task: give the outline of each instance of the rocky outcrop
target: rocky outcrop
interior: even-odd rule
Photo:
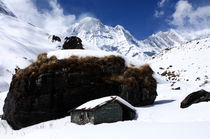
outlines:
[[[14,129],[18,129],[38,123],[49,120],[60,118],[68,115],[68,111],[88,101],[102,97],[113,95],[119,96],[126,100],[134,106],[141,106],[151,104],[153,103],[156,97],[156,81],[152,76],[153,72],[149,65],[145,65],[139,68],[126,67],[124,59],[116,56],[109,56],[101,58],[93,57],[80,58],[73,56],[67,59],[59,60],[54,56],[48,59],[45,53],[38,56],[38,60],[25,69],[19,69],[13,77],[8,94],[5,100],[5,104],[3,109],[4,113],[3,117]]]
[[[201,90],[194,92],[188,95],[181,103],[180,107],[182,108],[186,108],[192,105],[193,104],[201,102],[206,102],[210,101],[210,93],[204,90]]]
[[[73,36],[69,37],[67,37],[66,36],[65,41],[63,45],[63,49],[84,49],[82,43],[82,41],[79,37]]]
[[[156,81],[152,76],[153,72],[149,65],[145,65],[139,68],[127,68],[124,72],[122,76],[123,81],[122,82],[120,86],[121,86],[121,89],[120,96],[125,99],[130,103],[135,106],[143,106],[153,104],[155,99],[157,95],[156,90]]]
[[[59,41],[57,42],[61,42],[61,41],[60,37],[53,35],[52,38],[52,42]]]

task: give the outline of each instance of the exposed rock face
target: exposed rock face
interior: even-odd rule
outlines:
[[[84,49],[82,46],[82,41],[79,37],[73,36],[71,37],[67,37],[66,36],[65,41],[63,45],[63,49]]]
[[[59,41],[57,42],[61,42],[61,41],[60,37],[53,35],[52,38],[52,42]]]
[[[157,86],[155,85],[157,84],[155,79],[152,76],[153,72],[149,65],[145,65],[139,68],[128,68],[124,71],[123,76],[123,81],[121,85],[121,92],[120,96],[125,99],[130,103],[135,106],[143,106],[153,104],[155,99],[157,95],[156,91],[155,91]]]
[[[156,81],[152,76],[153,72],[150,67],[146,65],[140,68],[129,68],[125,66],[125,61],[121,57],[111,56],[100,58],[92,57],[80,58],[73,56],[67,59],[59,60],[54,56],[47,58],[46,54],[38,55],[38,60],[27,68],[22,70],[20,68],[13,77],[7,97],[5,100],[5,104],[3,109],[4,113],[3,117],[14,129],[18,129],[38,123],[49,120],[60,118],[68,115],[68,111],[90,100],[111,95],[116,95],[121,97],[133,105],[136,106],[148,105],[153,103],[156,97]]]
[[[208,101],[206,102],[210,101],[210,93],[204,90],[201,90],[194,92],[188,95],[181,103],[180,107],[182,108],[186,108],[195,103],[203,102]]]

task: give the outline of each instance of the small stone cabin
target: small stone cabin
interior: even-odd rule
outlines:
[[[71,122],[74,123],[81,125],[87,124],[88,123],[97,124],[106,123],[110,123],[119,121],[132,120],[136,118],[137,116],[135,108],[130,104],[121,98],[117,96],[108,96],[110,97],[105,97],[98,99],[90,101],[82,105],[75,109],[70,112],[71,118]]]

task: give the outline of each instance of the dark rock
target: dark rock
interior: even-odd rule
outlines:
[[[88,101],[106,96],[115,95],[120,96],[136,107],[150,104],[153,104],[157,94],[156,91],[156,81],[152,76],[153,72],[149,65],[142,66],[141,68],[129,68],[125,66],[125,61],[121,57],[111,56],[100,58],[92,57],[80,58],[73,56],[67,59],[59,60],[54,56],[50,58],[47,58],[46,54],[38,55],[38,60],[25,69],[20,69],[13,77],[7,97],[6,97],[3,109],[4,113],[3,118],[11,125],[13,129],[18,129],[49,120],[61,118],[68,115],[68,111]]]
[[[165,48],[166,51],[168,51],[172,48]]]
[[[78,37],[74,36],[70,37],[66,37],[65,40],[65,41],[63,45],[63,49],[84,49],[82,44],[82,40]]]
[[[195,103],[204,102],[208,102],[210,99],[210,93],[204,90],[201,90],[194,92],[190,94],[181,102],[181,106],[179,107],[183,108],[186,108]]]
[[[163,71],[165,72],[161,73],[161,76],[166,76],[168,72],[167,71]]]
[[[180,90],[182,88],[179,87],[175,87],[177,88],[172,88],[172,90]]]
[[[123,74],[124,79],[121,86],[121,97],[124,98],[130,103],[135,106],[143,106],[153,104],[157,94],[154,90],[156,90],[156,80],[151,76],[153,73],[152,69],[146,65],[145,65],[140,68],[141,69],[133,68],[128,68]],[[143,93],[138,93],[141,92]]]
[[[61,42],[61,41],[60,37],[53,35],[52,38],[52,42],[56,41]]]
[[[164,70],[164,68],[163,67],[159,67],[160,70]]]

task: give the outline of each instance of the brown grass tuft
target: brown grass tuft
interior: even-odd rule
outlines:
[[[43,61],[47,59],[47,53],[41,53],[43,54],[39,54],[37,58],[37,61]]]
[[[139,70],[143,73],[141,74],[146,74],[148,76],[152,76],[153,72],[154,73],[150,66],[147,64],[144,65],[140,67],[139,66]]]
[[[138,68],[130,68],[130,67],[125,71],[123,75],[125,84],[129,84],[132,85],[137,84],[141,87],[146,88],[149,90],[151,90],[148,88],[156,87],[157,82],[156,81],[153,77],[152,74],[153,76],[153,71],[149,65],[147,64],[145,65],[144,65]]]
[[[56,72],[61,73],[61,72],[66,75],[73,74],[78,75],[80,74],[92,76],[96,76],[109,83],[126,84],[129,86],[137,86],[149,88],[152,84],[152,86],[156,86],[156,82],[154,78],[152,76],[153,72],[149,65],[147,64],[142,66],[138,68],[131,67],[127,67],[126,68],[124,59],[118,56],[107,56],[102,58],[94,57],[90,57],[80,58],[77,56],[72,56],[66,59],[62,59],[60,60],[55,57],[57,56],[53,56],[49,58],[47,58],[47,53],[45,53],[38,55],[37,60],[37,61],[33,63],[26,68],[24,69],[19,69],[15,75],[13,77],[12,85],[18,84],[23,80],[29,82],[34,82],[38,79],[40,75],[47,73],[55,74]],[[19,97],[20,95],[19,91],[16,90],[15,94],[18,94],[15,96]]]
[[[44,73],[50,73],[61,72],[65,72],[69,71],[70,72],[83,73],[87,73],[98,74],[111,75],[115,73],[119,74],[120,73],[125,69],[125,61],[121,57],[111,56],[103,57],[105,58],[91,57],[80,58],[77,56],[72,56],[66,59],[64,59],[60,60],[55,57],[57,56],[52,56],[49,58],[47,58],[47,53],[42,53],[44,54],[39,54],[37,58],[37,61],[33,63],[26,68],[17,70],[17,72],[13,77],[13,84],[20,79],[33,80],[37,80],[38,76]]]

